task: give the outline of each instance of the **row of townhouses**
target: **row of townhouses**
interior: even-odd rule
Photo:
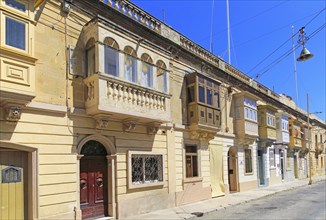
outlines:
[[[264,187],[310,176],[325,174],[325,157],[326,123],[319,118],[297,107],[289,96],[277,94],[264,86],[127,0],[0,0],[0,66],[1,70],[0,127],[0,219],[84,219],[104,216],[122,218],[238,192]]]

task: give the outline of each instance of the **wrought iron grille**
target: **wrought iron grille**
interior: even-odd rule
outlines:
[[[132,173],[132,184],[140,184],[153,183],[162,182],[163,180],[163,160],[162,155],[151,155],[133,154],[131,159]]]

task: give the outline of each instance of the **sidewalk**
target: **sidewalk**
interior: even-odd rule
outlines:
[[[161,210],[145,214],[134,216],[125,219],[153,220],[151,219],[161,220],[170,219],[168,220],[190,219],[196,217],[196,214],[207,214],[207,213],[227,208],[231,206],[237,205],[268,196],[275,194],[282,191],[289,190],[299,187],[308,185],[309,179],[305,179],[301,180],[297,180],[263,188],[256,189],[248,191],[235,193],[207,200],[197,202],[168,209]],[[325,175],[321,176],[317,176],[312,178],[313,184],[319,181],[325,181]]]

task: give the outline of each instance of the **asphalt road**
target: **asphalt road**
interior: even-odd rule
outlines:
[[[326,181],[321,181],[308,186],[300,187],[293,190],[285,191],[278,193],[274,195],[257,200],[248,203],[235,206],[222,210],[210,213],[196,219],[200,220],[217,219],[246,219],[250,220],[254,219],[265,220],[285,220],[289,219],[296,220],[302,219],[303,220],[311,220],[315,219],[326,220]]]

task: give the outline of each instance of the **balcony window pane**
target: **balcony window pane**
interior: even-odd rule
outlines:
[[[188,87],[188,103],[194,102],[195,101],[194,92],[194,86],[190,86],[192,87]]]
[[[140,77],[140,81],[141,85],[147,87],[151,88],[153,84],[152,69],[152,65],[148,64],[149,63],[142,62],[142,69]]]
[[[218,91],[214,91],[214,95],[213,106],[219,108],[220,108],[220,97]]]
[[[127,55],[125,55],[125,73],[125,80],[127,80],[131,82],[137,82],[137,73],[136,69],[137,69],[136,59],[134,57]]]
[[[94,46],[90,48],[86,51],[87,68],[87,74],[88,76],[94,74],[95,72],[95,48]]]
[[[199,97],[199,102],[205,103],[205,88],[202,86],[197,87],[200,89],[198,89]]]
[[[118,76],[118,68],[119,64],[118,55],[119,55],[117,50],[110,48],[112,47],[105,46],[105,73],[110,74],[108,75]]]
[[[5,1],[6,5],[7,5],[20,11],[24,12],[26,11],[26,7],[25,4],[22,3],[18,1],[14,0],[7,0]]]
[[[208,89],[207,88],[206,93],[207,100],[206,104],[211,105],[212,105],[212,91]]]
[[[26,38],[25,34],[26,34],[25,30],[26,26],[25,23],[24,23],[8,17],[6,17],[6,45],[7,45],[20,49],[25,50],[26,48],[26,44],[25,40]]]
[[[159,90],[165,92],[165,93],[169,92],[167,90],[167,72],[165,70],[161,69],[158,70],[157,78],[158,88]]]

